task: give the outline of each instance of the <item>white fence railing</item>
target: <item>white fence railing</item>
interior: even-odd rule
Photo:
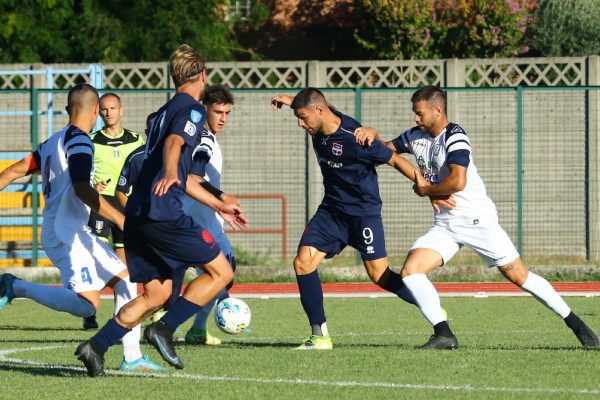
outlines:
[[[587,57],[476,59],[360,61],[218,62],[208,64],[208,79],[210,83],[223,83],[233,88],[299,88],[309,86],[328,88],[357,87],[374,88],[387,88],[416,87],[428,84],[452,87],[558,86],[600,85],[600,56]],[[172,86],[166,62],[148,63],[125,63],[97,64],[101,70],[105,88],[116,89],[168,88]],[[0,70],[11,71],[15,74],[0,75],[0,89],[48,88],[48,83],[43,79],[36,79],[21,72],[25,70],[64,70],[88,68],[88,65],[64,64],[19,64],[15,65],[0,65]],[[52,88],[68,88],[74,83],[87,81],[90,77],[83,74],[64,74],[53,75]]]

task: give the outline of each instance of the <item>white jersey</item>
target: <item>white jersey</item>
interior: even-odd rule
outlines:
[[[453,163],[467,167],[467,183],[463,190],[454,194],[456,201],[456,207],[450,210],[443,208],[441,212],[435,214],[435,222],[446,221],[453,218],[465,218],[475,220],[481,218],[497,221],[497,211],[493,202],[487,195],[484,183],[478,173],[473,160],[470,142],[463,128],[450,122],[439,135],[433,138],[427,133],[421,132],[419,128],[415,127],[404,132],[393,141],[398,153],[411,153],[415,156],[420,172],[429,183],[436,184],[448,176],[449,172],[448,164]]]
[[[206,129],[203,129],[200,143],[196,147],[193,152],[193,164],[190,173],[198,172],[195,169],[200,163],[205,164],[205,171],[203,178],[216,188],[220,190],[223,159],[221,149],[215,134]],[[183,199],[183,209],[186,214],[191,216],[195,221],[209,231],[214,237],[217,243],[221,244],[221,240],[224,236],[223,226],[224,220],[212,209],[192,199],[186,195]]]
[[[40,170],[42,177],[42,185],[45,204],[43,209],[42,240],[43,247],[53,247],[73,243],[78,233],[90,230],[87,226],[90,210],[88,206],[75,194],[68,166],[68,158],[77,154],[85,154],[90,155],[93,161],[94,147],[89,136],[77,127],[69,125],[53,135],[38,148]],[[93,166],[89,177],[91,185],[93,174]]]

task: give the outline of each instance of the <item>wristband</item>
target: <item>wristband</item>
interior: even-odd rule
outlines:
[[[217,198],[221,200],[222,198],[223,192],[212,185],[207,181],[205,181],[200,183],[200,187],[201,186],[210,193]]]

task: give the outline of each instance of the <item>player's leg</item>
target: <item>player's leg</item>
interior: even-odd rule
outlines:
[[[444,230],[434,226],[423,236],[418,239],[413,245],[407,256],[401,272],[404,282],[413,295],[419,308],[424,316],[433,327],[434,332],[429,341],[420,347],[426,349],[455,349],[459,346],[456,338],[449,326],[446,314],[441,305],[439,294],[426,275],[445,264],[459,250],[459,246]]]
[[[124,336],[131,332],[132,328],[139,324],[167,301],[171,293],[172,285],[171,280],[163,280],[154,279],[144,284],[144,292],[140,295],[124,305],[119,310],[118,314],[107,322],[93,337],[79,345],[76,350],[75,354],[79,360],[83,361],[89,376],[97,376],[104,375],[104,355],[109,348],[121,341]]]
[[[370,279],[379,286],[388,291],[395,294],[400,298],[410,304],[416,304],[412,295],[402,280],[401,275],[393,271],[389,267],[385,245],[385,238],[382,219],[380,215],[364,217],[352,217],[348,223],[349,245],[356,249],[360,253],[365,268]]]
[[[0,309],[14,298],[27,298],[54,310],[66,312],[76,316],[83,317],[94,315],[99,305],[99,293],[100,288],[89,251],[78,242],[71,245],[66,245],[54,248],[46,248],[46,252],[52,261],[60,270],[63,286],[42,285],[15,278],[12,274],[3,274],[0,280],[0,294],[4,294],[0,300]]]
[[[189,344],[194,344],[216,346],[221,344],[221,340],[208,332],[207,325],[207,321],[211,312],[217,303],[223,299],[229,297],[228,288],[231,287],[233,280],[226,287],[218,293],[216,297],[198,312],[194,318],[192,325],[185,336],[185,342]],[[232,247],[226,235],[222,232],[216,232],[220,234],[214,237],[217,242],[235,274],[236,268],[236,263]],[[198,267],[196,269],[197,275],[203,274],[203,270]]]
[[[221,340],[208,332],[207,325],[207,321],[211,312],[217,303],[221,300],[228,297],[228,290],[225,288],[219,292],[216,297],[200,310],[195,316],[192,325],[185,336],[185,342],[189,344],[194,344],[216,346],[221,344]],[[196,270],[198,276],[204,273],[202,269],[197,267]]]
[[[88,226],[96,236],[100,238],[103,242],[108,243],[109,239],[110,232],[113,225],[111,222],[105,219],[98,214],[92,210],[88,221]],[[96,318],[96,314],[90,315],[92,316],[83,317],[82,324],[84,330],[95,329],[99,328]]]
[[[311,335],[296,349],[332,349],[333,345],[330,338],[325,316],[322,287],[318,271],[318,267],[324,258],[330,258],[342,251],[348,242],[348,232],[343,218],[325,207],[319,207],[307,225],[301,238],[296,256],[293,262],[294,269],[299,290],[301,303],[311,325]]]
[[[158,321],[148,326],[144,332],[144,336],[159,352],[165,361],[177,368],[183,368],[183,363],[176,353],[172,338],[177,327],[209,303],[233,278],[233,271],[211,234],[192,220],[188,215],[177,220],[152,224],[153,228],[153,245],[163,262],[172,271],[173,287],[179,287],[184,277],[183,272],[191,265],[201,265],[204,271],[202,275],[197,277],[189,283],[184,292],[168,309],[167,313]],[[128,254],[128,262],[132,262]]]
[[[568,327],[572,330],[582,345],[589,348],[598,347],[600,346],[598,338],[596,334],[575,314],[547,280],[540,276],[528,270],[524,265],[520,257],[512,262],[498,267],[501,272],[508,280],[517,285],[534,296],[540,302],[553,311],[563,319]]]

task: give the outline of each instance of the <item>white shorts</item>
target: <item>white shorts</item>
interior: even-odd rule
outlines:
[[[519,254],[506,232],[502,228],[497,221],[455,219],[434,224],[427,233],[416,240],[410,249],[423,248],[432,249],[440,254],[445,264],[465,245],[471,248],[487,263],[488,267],[497,267],[506,265],[518,258]]]
[[[82,231],[76,234],[72,244],[65,243],[60,246],[44,248],[46,253],[55,266],[59,268],[64,286],[76,293],[91,291],[98,291],[104,288],[110,280],[127,268],[108,245],[90,232]]]

